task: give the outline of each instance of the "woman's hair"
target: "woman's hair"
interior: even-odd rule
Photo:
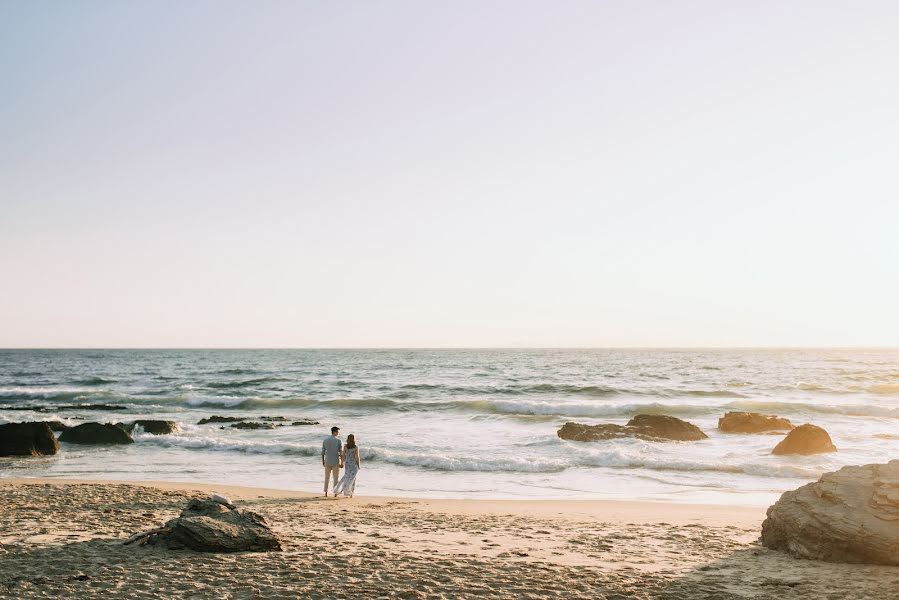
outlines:
[[[354,434],[349,434],[347,437],[346,444],[346,448],[351,449],[356,447]]]

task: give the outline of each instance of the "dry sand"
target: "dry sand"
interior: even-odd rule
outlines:
[[[759,547],[757,540],[764,512],[758,508],[588,501],[495,501],[382,498],[327,499],[303,493],[217,485],[0,479],[0,598],[584,598],[656,598],[689,599],[770,598],[899,599],[899,568],[835,564],[800,560]],[[177,515],[190,497],[205,497],[212,490],[229,495],[241,507],[262,513],[284,541],[284,551],[272,553],[204,554],[121,544],[130,534],[154,527]]]

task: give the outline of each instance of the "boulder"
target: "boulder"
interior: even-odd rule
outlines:
[[[266,423],[245,421],[241,421],[230,425],[231,428],[244,429],[274,429],[276,425],[272,423]],[[279,423],[277,426],[282,426],[285,424]]]
[[[117,423],[115,425],[132,434],[136,425],[141,427],[143,431],[150,434],[159,435],[169,434],[177,432],[181,429],[175,421],[163,420],[138,420],[128,423]]]
[[[777,431],[791,431],[795,426],[787,419],[774,416],[751,412],[727,412],[723,417],[719,418],[718,425],[718,429],[724,432],[735,433],[755,433]]]
[[[260,514],[245,510],[232,510],[215,501],[192,499],[178,517],[167,522],[164,535],[157,535],[151,539],[151,543],[163,543],[170,549],[187,549],[202,552],[272,551],[281,550],[281,542]]]
[[[60,421],[44,421],[51,429],[52,431],[57,432],[61,432],[66,430],[70,428],[70,426]]]
[[[586,425],[570,422],[566,423],[558,430],[557,435],[563,439],[577,441],[598,441],[622,438],[635,438],[650,441],[695,441],[708,438],[705,434],[695,425],[674,417],[661,415],[637,415],[624,426],[613,424]]]
[[[304,420],[294,421],[290,424],[293,426],[304,426],[319,425],[319,422],[311,419],[302,419]]]
[[[768,509],[766,519],[762,525],[762,544],[769,548],[786,551],[797,557],[834,562],[859,563],[899,566],[899,460],[893,460],[888,463],[844,467],[837,471],[823,475],[818,481],[784,493],[778,501]]]
[[[59,445],[49,425],[42,422],[24,422],[22,423],[13,423],[0,425],[0,456],[37,456],[54,455],[59,451]]]
[[[133,443],[133,439],[130,434],[123,429],[113,424],[108,423],[104,424],[93,422],[88,422],[69,429],[61,433],[59,437],[59,441],[77,444],[128,444]]]
[[[794,429],[772,450],[772,454],[778,455],[791,454],[801,454],[806,455],[831,452],[836,452],[837,450],[828,433],[822,428],[809,424],[804,424]]]
[[[249,419],[249,417],[234,417],[214,415],[208,418],[204,418],[198,421],[198,425],[201,425],[209,423],[227,423],[244,421]]]

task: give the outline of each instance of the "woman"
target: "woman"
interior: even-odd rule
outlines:
[[[345,447],[341,454],[341,466],[345,467],[345,471],[343,476],[334,489],[334,497],[341,496],[353,497],[357,473],[361,466],[361,461],[359,447],[356,445],[354,433],[347,436]]]

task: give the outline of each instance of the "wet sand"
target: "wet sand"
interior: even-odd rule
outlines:
[[[757,545],[763,510],[756,508],[635,502],[438,500],[368,497],[338,500],[296,492],[220,485],[171,483],[97,482],[51,479],[0,479],[0,598],[409,598],[780,598],[892,599],[899,588],[899,568],[835,564],[799,560]],[[130,534],[156,527],[178,514],[190,497],[206,497],[212,490],[228,495],[240,507],[261,513],[285,543],[282,553],[207,554],[122,543]]]

